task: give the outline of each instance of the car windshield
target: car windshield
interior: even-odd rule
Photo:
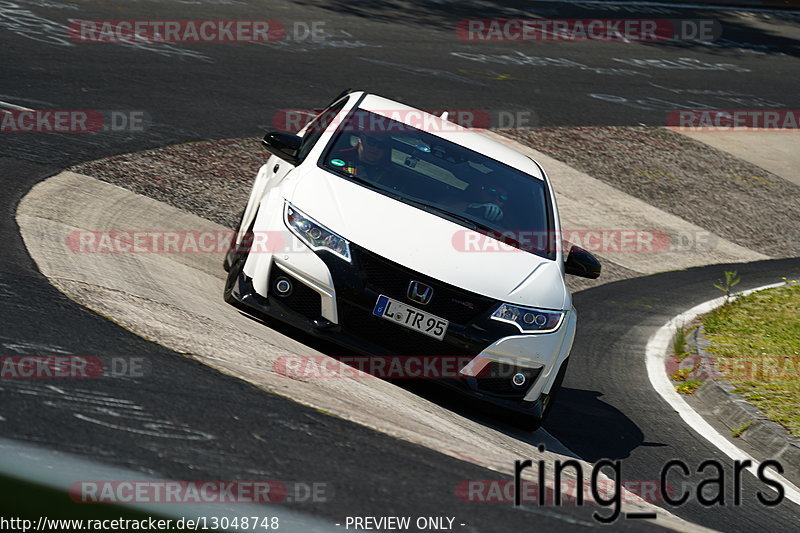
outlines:
[[[338,129],[321,161],[323,168],[394,198],[500,240],[514,247],[550,258],[549,226],[550,222],[546,185],[543,181],[495,160],[434,135],[380,115],[359,109],[349,115]]]

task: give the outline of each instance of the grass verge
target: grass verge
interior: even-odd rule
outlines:
[[[793,281],[786,286],[754,293],[728,302],[703,318],[704,329],[711,343],[709,350],[715,359],[715,365],[724,378],[734,385],[734,390],[762,411],[770,419],[782,425],[795,437],[800,437],[800,283]]]

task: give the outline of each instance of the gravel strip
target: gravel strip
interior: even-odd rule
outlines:
[[[74,166],[70,170],[99,179],[190,212],[233,229],[238,225],[238,215],[246,204],[253,181],[259,168],[267,161],[269,155],[261,146],[259,137],[226,140],[195,142],[139,152],[119,155]]]
[[[800,187],[746,161],[664,128],[648,127],[573,127],[502,130],[498,132],[530,146],[648,203],[706,229],[737,244],[773,257],[794,257],[800,255]]]
[[[783,257],[800,255],[800,188],[760,168],[711,147],[662,128],[601,127],[597,128],[541,128],[526,130],[499,130],[504,134],[546,153],[615,187],[739,244],[772,256]],[[238,224],[238,214],[246,203],[256,171],[269,158],[258,137],[188,143],[140,152],[119,155],[78,165],[70,170],[97,178],[182,209],[231,228]],[[591,281],[568,276],[570,288],[575,291],[640,275],[605,259],[601,279]]]

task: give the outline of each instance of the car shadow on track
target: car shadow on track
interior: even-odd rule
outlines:
[[[544,427],[556,438],[583,459],[592,462],[602,459],[614,460],[627,458],[634,449],[644,446],[666,446],[666,444],[646,442],[642,430],[628,417],[613,406],[602,400],[603,393],[596,391],[564,387],[561,391],[558,399]]]
[[[527,431],[515,426],[513,417],[498,412],[497,408],[474,399],[460,396],[434,383],[407,382],[396,384],[446,409],[519,440],[534,445],[544,444],[549,450],[569,456],[574,456],[592,462],[602,459],[625,459],[636,448],[644,446],[665,446],[665,444],[645,442],[643,433],[637,425],[620,411],[602,400],[602,392],[563,387],[550,415],[540,430]]]
[[[506,414],[496,407],[438,384],[434,380],[414,379],[388,379],[389,382],[458,415],[526,443],[535,445],[544,444],[548,450],[565,455],[576,457],[592,462],[604,458],[613,460],[628,457],[631,451],[639,446],[660,445],[644,442],[644,435],[637,425],[621,412],[601,399],[603,393],[564,386],[553,409],[542,430],[531,431],[515,426],[514,414]],[[245,316],[324,354],[337,359],[354,355],[349,350],[306,333],[291,326],[266,318],[257,317],[241,313]]]

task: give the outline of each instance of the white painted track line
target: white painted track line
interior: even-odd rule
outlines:
[[[649,379],[654,389],[681,417],[693,430],[733,460],[750,460],[753,465],[747,469],[755,476],[760,462],[736,446],[718,432],[687,403],[676,391],[665,370],[665,358],[672,339],[678,325],[687,323],[700,315],[705,314],[724,303],[724,296],[700,304],[673,318],[658,330],[649,340],[646,347],[646,364]],[[770,468],[770,477],[784,485],[785,497],[796,504],[800,504],[800,489]],[[741,295],[784,285],[784,283],[776,283],[737,293]]]
[[[708,11],[737,11],[765,13],[775,13],[800,14],[799,10],[789,10],[778,8],[770,8],[769,6],[745,5],[723,5],[695,3],[684,3],[678,2],[674,3],[646,1],[638,2],[610,2],[603,0],[534,0],[533,4],[540,3],[549,3],[574,4],[582,6],[593,6],[606,7],[611,6],[633,10],[637,7],[694,9]]]
[[[0,107],[12,110],[21,111],[35,111],[35,110],[7,102],[3,101],[0,101]]]

